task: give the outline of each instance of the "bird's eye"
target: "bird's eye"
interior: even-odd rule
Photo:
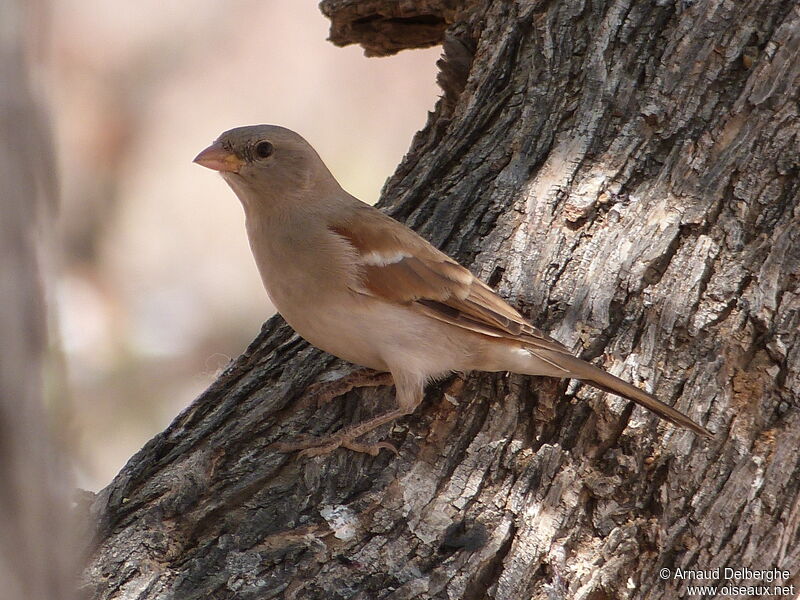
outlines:
[[[273,153],[274,149],[273,145],[267,141],[261,141],[255,145],[254,150],[256,156],[260,159],[264,159],[268,157]]]

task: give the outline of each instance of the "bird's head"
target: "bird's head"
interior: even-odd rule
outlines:
[[[312,146],[298,134],[288,129],[273,125],[255,125],[231,129],[220,135],[214,143],[196,156],[193,162],[219,172],[247,208],[275,202],[295,201],[314,194],[307,194],[316,186],[331,185],[332,176]]]

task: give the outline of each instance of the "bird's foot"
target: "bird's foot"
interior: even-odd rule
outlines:
[[[334,399],[347,393],[356,388],[363,387],[376,387],[393,384],[391,373],[377,371],[366,368],[361,368],[337,379],[315,383],[308,388],[306,398],[315,404],[318,408]]]
[[[348,436],[341,433],[326,437],[307,436],[294,442],[276,442],[269,447],[273,450],[284,453],[300,451],[300,457],[312,457],[326,455],[341,447],[357,452],[368,454],[372,456],[377,456],[383,448],[397,455],[398,451],[394,444],[385,441],[372,444],[357,442],[353,436]]]
[[[396,409],[358,424],[346,428],[333,435],[323,438],[310,436],[295,442],[277,442],[271,445],[272,449],[281,452],[301,451],[301,456],[318,456],[327,454],[340,447],[347,448],[351,450],[377,456],[381,449],[387,449],[398,455],[397,447],[388,442],[380,442],[376,444],[367,444],[356,441],[360,437],[377,428],[408,414],[408,410]]]

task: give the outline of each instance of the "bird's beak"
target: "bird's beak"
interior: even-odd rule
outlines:
[[[224,149],[219,142],[215,142],[196,156],[192,162],[216,171],[238,173],[244,162],[233,153]]]

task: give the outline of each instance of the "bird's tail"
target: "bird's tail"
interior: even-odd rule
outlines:
[[[652,395],[611,374],[569,354],[536,348],[532,353],[540,359],[556,364],[570,372],[566,376],[576,379],[607,392],[618,395],[633,401],[653,412],[661,418],[678,426],[686,428],[698,434],[708,438],[713,438],[712,433],[681,412],[662,402]]]

